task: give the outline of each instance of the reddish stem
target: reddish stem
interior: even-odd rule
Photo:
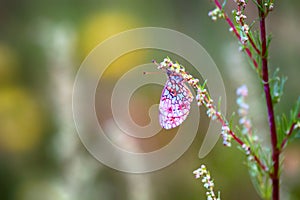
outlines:
[[[267,172],[268,170],[268,169],[254,153],[252,152],[250,147],[249,146],[249,150],[250,154],[254,157],[254,159],[263,170]],[[238,143],[242,146],[246,145],[245,144],[231,129],[229,129],[229,133],[237,143]],[[221,123],[224,127],[226,124],[226,123],[221,114],[217,112],[216,114],[217,118]],[[205,96],[204,98],[207,103],[209,103],[210,102],[208,98]],[[215,106],[214,109],[215,110],[216,110]]]
[[[249,34],[250,33],[246,33],[246,34],[248,38],[250,43],[255,50],[258,55],[261,55],[261,53],[259,49],[257,47],[252,38]],[[239,5],[237,10],[241,12],[244,11],[244,7],[240,5]],[[243,28],[244,24],[244,20],[242,17],[240,20],[240,24]]]
[[[256,61],[253,57],[251,51],[247,48],[245,48],[245,50],[249,57],[252,61],[256,69],[258,68],[258,65]]]
[[[270,134],[272,147],[272,154],[273,166],[274,168],[272,174],[270,174],[272,181],[272,194],[273,200],[279,200],[279,159],[280,151],[277,145],[277,137],[275,120],[274,115],[273,105],[270,91],[269,80],[268,70],[267,49],[266,30],[265,21],[266,13],[260,9],[264,7],[264,6],[261,0],[257,0],[257,4],[261,6],[258,10],[260,18],[260,31],[262,47],[261,49],[262,69],[262,77],[264,84],[264,91],[266,99],[267,106],[268,112],[268,118],[270,130]],[[228,16],[224,13],[225,19],[239,40],[241,42],[241,36],[237,31],[234,25]],[[245,47],[245,51],[252,61],[256,69],[259,67],[255,59],[253,59],[251,52],[249,48]],[[218,0],[214,0],[216,6],[221,10],[223,9],[219,1]]]
[[[261,53],[260,51],[256,46],[254,42],[248,33],[247,34],[248,39],[249,37],[249,42],[250,42],[253,48],[254,48],[258,55],[262,54]]]
[[[277,145],[277,137],[275,120],[272,100],[270,91],[268,70],[267,47],[266,33],[265,18],[265,12],[259,8],[258,9],[260,20],[260,32],[262,48],[262,52],[261,56],[262,60],[262,76],[264,84],[264,90],[268,112],[268,118],[270,130],[270,133],[272,149],[273,171],[271,175],[273,189],[272,187],[272,194],[273,200],[279,200],[279,159],[280,151]],[[263,8],[264,6],[261,1],[262,0],[257,0],[258,6],[259,4]]]
[[[224,13],[224,17],[227,22],[238,39],[241,41],[241,37],[232,21],[231,20],[226,13]],[[258,64],[256,60],[253,57],[251,52],[249,48],[244,46],[245,47],[245,51],[253,63],[255,68],[257,69],[258,68]],[[265,171],[269,170],[268,169],[260,160],[257,156],[252,153],[252,156],[253,154],[255,160],[261,168]],[[230,130],[229,132],[230,134],[234,139],[236,141],[242,146],[244,145],[244,142],[237,137],[234,133],[234,132]],[[223,9],[219,1],[218,0],[214,0],[214,2],[217,8],[221,10]],[[221,122],[224,126],[225,125],[225,121],[223,120],[221,116],[218,117],[218,118]],[[258,49],[256,47],[254,43],[251,38],[250,44],[251,43],[255,47],[256,51],[260,53]]]
[[[224,13],[224,17],[227,22],[236,36],[241,43],[241,37],[234,25],[233,23],[226,13]],[[244,46],[244,48],[247,54],[253,63],[256,69],[258,68],[258,65],[255,59],[254,59],[250,50],[248,47]],[[214,0],[214,2],[217,8],[221,10],[223,9],[219,1],[218,0]]]
[[[268,169],[255,154],[251,151],[250,147],[249,146],[249,150],[250,154],[254,157],[254,159],[257,163],[263,170],[267,172],[268,170]],[[232,136],[234,140],[238,142],[241,146],[245,145],[245,143],[237,137],[233,131],[231,130],[229,130],[230,135]]]
[[[211,108],[217,112],[215,113],[222,126],[227,126],[228,123],[227,122],[225,118],[218,112],[217,111],[216,107],[212,104],[212,100],[211,100],[208,92],[206,90],[204,97],[204,101],[203,103],[206,108]],[[264,165],[258,157],[252,152],[251,148],[247,146],[248,149],[247,150],[254,158],[254,159],[258,164],[264,171],[268,172],[268,168]],[[238,142],[243,148],[245,145],[245,144],[241,139],[236,136],[234,132],[230,129],[229,128],[229,133],[233,138],[236,142]],[[189,83],[191,87],[195,88],[197,91],[202,90],[201,86],[198,84],[199,80],[197,81],[193,80],[195,81],[193,83]],[[192,76],[187,76],[188,75],[190,75],[184,71],[180,72],[183,77],[185,77],[186,75],[185,81],[189,82],[190,80],[194,79]],[[157,65],[158,65],[161,69],[165,67],[160,67],[160,66],[154,59],[152,62]],[[210,106],[207,105],[209,104]]]
[[[291,126],[289,130],[289,131],[286,136],[282,142],[281,147],[280,145],[280,150],[282,150],[287,142],[293,131],[296,124],[295,121]]]

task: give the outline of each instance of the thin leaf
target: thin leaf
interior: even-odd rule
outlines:
[[[224,0],[222,5],[222,9],[223,11],[226,5],[227,1],[227,0]]]
[[[252,0],[253,3],[259,8],[261,12],[265,12],[264,8],[260,5],[258,4],[256,0]]]
[[[268,49],[270,44],[272,40],[272,35],[270,33],[267,38],[267,49]]]

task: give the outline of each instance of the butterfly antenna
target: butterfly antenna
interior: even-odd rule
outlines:
[[[164,72],[160,71],[150,72],[145,71],[144,70],[143,75],[156,74],[160,74]]]
[[[156,60],[152,60],[152,61],[155,65],[160,66],[160,65],[159,62],[158,64]]]

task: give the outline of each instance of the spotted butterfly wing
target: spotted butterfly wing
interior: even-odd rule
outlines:
[[[190,105],[193,100],[193,96],[191,92],[188,87],[184,83],[182,76],[176,75],[168,74],[169,78],[166,83],[161,96],[159,108],[159,119],[161,127],[168,129],[174,128],[180,125],[187,117],[190,109]]]

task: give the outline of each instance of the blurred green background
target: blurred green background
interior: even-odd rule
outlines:
[[[235,99],[235,88],[246,82],[249,87],[249,103],[254,109],[250,110],[258,131],[264,138],[267,132],[265,111],[262,92],[259,88],[259,81],[248,65],[244,56],[238,50],[238,45],[224,21],[212,22],[206,14],[215,7],[210,0],[199,0],[181,1],[177,0],[149,1],[132,0],[128,1],[79,0],[59,1],[55,0],[33,1],[1,0],[0,5],[0,159],[0,200],[22,200],[55,199],[118,200],[187,199],[191,200],[205,199],[205,191],[200,181],[194,179],[192,171],[205,162],[215,181],[217,190],[221,190],[221,199],[259,199],[249,177],[244,161],[245,156],[235,148],[225,148],[220,141],[205,159],[199,160],[198,151],[204,137],[201,132],[206,130],[208,121],[202,108],[200,128],[195,141],[185,154],[170,166],[155,172],[139,175],[121,173],[102,165],[89,154],[81,143],[74,128],[71,105],[72,87],[76,72],[84,58],[99,43],[108,37],[119,32],[133,28],[149,26],[170,28],[188,35],[200,43],[208,52],[217,64],[225,81],[229,113],[236,110]],[[300,2],[294,1],[275,1],[275,8],[268,18],[268,29],[273,35],[270,53],[271,61],[271,71],[280,66],[282,74],[288,76],[285,93],[281,103],[276,109],[280,112],[287,112],[299,95],[300,56],[299,19]],[[166,56],[166,52],[154,52],[147,50],[121,56],[105,73],[102,86],[98,93],[101,97],[109,99],[113,85],[118,78],[132,67],[155,59],[160,60]],[[295,141],[285,152],[286,158],[282,175],[282,190],[283,199],[300,199],[300,153],[299,141]],[[148,110],[150,105],[158,102],[162,87],[148,86],[137,91],[138,100],[132,103],[131,110],[134,119],[140,124],[148,124]],[[104,115],[98,120],[109,120],[112,116],[106,105],[102,105],[101,100],[97,108]],[[247,11],[250,17],[255,17],[256,10],[250,5]],[[229,1],[228,9],[232,9],[233,3]]]

